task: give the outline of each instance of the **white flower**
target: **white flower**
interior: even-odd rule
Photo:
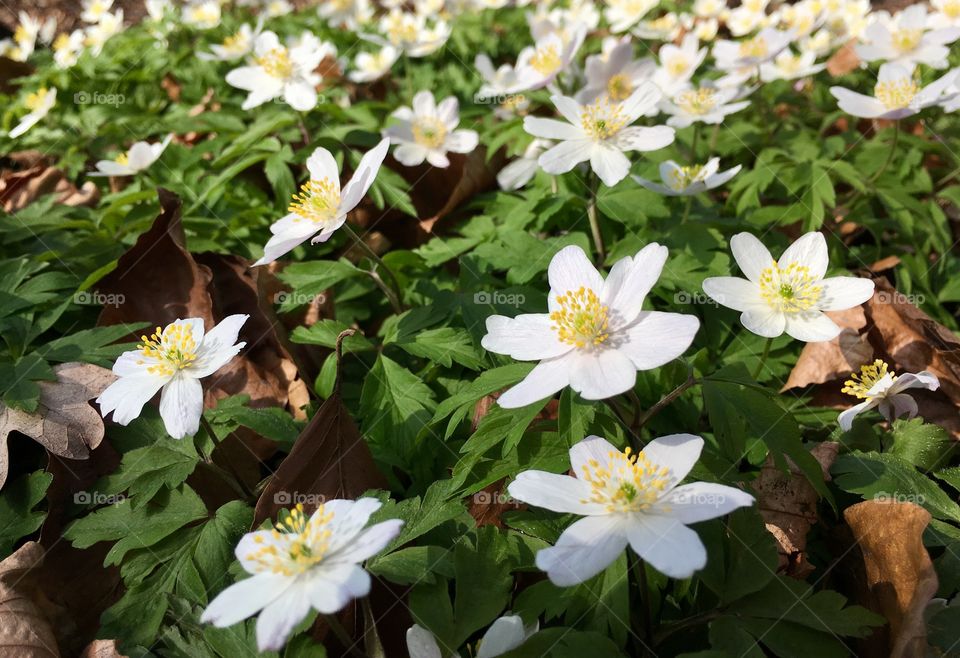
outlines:
[[[184,5],[182,12],[182,20],[185,25],[198,29],[204,30],[214,28],[220,24],[221,16],[221,10],[220,3],[216,0],[193,0]]]
[[[579,103],[589,104],[601,97],[617,103],[624,101],[645,81],[651,78],[655,69],[653,58],[633,59],[633,44],[630,37],[626,36],[618,41],[602,54],[587,56],[585,69],[586,85],[575,97]]]
[[[551,147],[552,143],[548,140],[534,139],[526,149],[521,157],[515,159],[500,170],[497,175],[497,182],[501,189],[511,191],[524,187],[535,175],[539,167],[538,162],[539,157],[543,152]]]
[[[80,17],[84,22],[91,23],[99,23],[102,17],[109,12],[113,4],[113,0],[83,0],[82,5],[82,11]]]
[[[370,21],[373,16],[373,9],[369,0],[333,0],[319,3],[317,7],[318,15],[326,20],[331,27],[342,27],[350,30],[354,30]]]
[[[960,38],[960,28],[949,26],[927,32],[927,11],[925,5],[915,4],[901,11],[893,21],[876,20],[867,27],[862,36],[864,43],[858,44],[855,49],[859,57],[865,61],[883,60],[889,62],[898,62],[906,65],[922,63],[935,68],[945,68],[948,64],[949,50],[946,46]]]
[[[928,17],[928,26],[932,29],[947,26],[960,27],[960,0],[931,0],[931,7],[937,11]]]
[[[237,32],[225,38],[221,44],[215,44],[210,47],[212,53],[198,53],[198,59],[205,60],[232,61],[249,55],[253,50],[255,42],[261,31],[262,23],[258,23],[255,27],[243,23]]]
[[[854,116],[865,118],[899,119],[916,114],[925,108],[942,101],[949,101],[953,95],[944,96],[954,82],[958,73],[957,69],[952,70],[922,89],[913,76],[912,65],[905,66],[897,63],[887,63],[882,65],[878,74],[878,81],[874,88],[874,96],[867,96],[839,86],[830,87],[830,92],[837,98],[840,109]]]
[[[876,359],[872,364],[862,366],[859,374],[852,374],[851,379],[846,381],[842,391],[864,401],[842,412],[838,418],[839,426],[845,431],[850,430],[854,418],[861,413],[877,407],[882,415],[891,422],[904,415],[911,419],[918,414],[917,402],[903,391],[914,388],[923,388],[936,391],[939,387],[939,379],[931,372],[907,373],[898,376],[888,369],[888,365],[880,359]]]
[[[767,22],[767,17],[763,11],[756,11],[746,6],[741,6],[729,11],[725,18],[725,23],[731,34],[735,37],[741,37],[746,35],[763,26]]]
[[[267,0],[263,6],[263,15],[269,18],[289,15],[294,9],[293,5],[287,0]]]
[[[591,436],[573,446],[569,451],[571,468],[577,476],[559,475],[541,471],[522,471],[508,487],[509,494],[520,501],[556,512],[584,516],[565,530],[553,547],[541,550],[536,554],[536,563],[556,586],[571,586],[581,583],[602,571],[621,555],[628,545],[648,564],[671,578],[687,578],[707,564],[706,550],[698,534],[687,525],[726,515],[738,508],[753,505],[754,498],[739,489],[714,483],[696,482],[679,486],[699,458],[704,439],[690,434],[676,434],[652,440],[639,454],[627,448],[623,453],[601,437]]]
[[[36,47],[36,43],[42,27],[41,23],[25,12],[21,11],[18,13],[19,22],[14,32],[12,40],[13,47],[9,48],[6,56],[17,61],[25,62],[33,53]]]
[[[721,14],[726,8],[726,3],[722,0],[695,0],[693,7],[693,12],[697,17],[704,18],[719,18]]]
[[[702,41],[709,42],[715,39],[719,30],[719,21],[715,18],[701,19],[696,22],[692,35]]]
[[[671,115],[666,124],[675,128],[685,128],[696,122],[711,124],[718,124],[723,122],[727,115],[735,113],[749,106],[749,100],[735,101],[745,93],[737,85],[719,86],[706,81],[699,88],[687,87],[676,93],[671,100],[664,100],[660,105],[662,110]]]
[[[169,0],[145,0],[144,4],[149,20],[157,23],[162,22],[165,18],[167,13],[172,10],[172,6]]]
[[[518,615],[504,615],[494,621],[481,638],[475,654],[475,658],[494,658],[509,652],[518,647],[538,631],[540,625],[535,621],[531,626],[525,627],[522,618]],[[426,629],[416,624],[407,630],[406,641],[410,658],[440,658],[446,654],[440,648],[434,635]],[[458,658],[458,654],[454,653],[451,658]]]
[[[94,57],[99,56],[104,46],[108,40],[123,30],[123,21],[124,15],[122,9],[118,9],[115,13],[104,13],[100,18],[99,22],[88,27],[86,32],[85,45],[89,48],[91,53]]]
[[[119,378],[97,398],[103,418],[113,412],[113,421],[125,426],[140,415],[143,405],[161,390],[160,411],[166,430],[171,437],[178,439],[195,434],[198,430],[203,408],[203,390],[199,380],[212,374],[228,363],[245,346],[245,342],[236,343],[238,334],[248,315],[230,315],[205,334],[202,318],[179,319],[163,328],[158,327],[150,337],[143,336],[137,350],[124,352],[113,365],[113,371]]]
[[[696,35],[687,34],[679,47],[673,44],[663,44],[658,51],[659,65],[653,76],[654,83],[668,96],[672,96],[687,85],[698,68],[705,59],[707,52],[706,48],[699,48],[699,41]]]
[[[632,32],[635,36],[645,39],[667,42],[671,42],[677,38],[683,29],[678,16],[673,12],[669,12],[654,20],[649,20],[641,21],[638,25]]]
[[[554,256],[548,268],[550,291],[548,298],[549,313],[521,315],[515,318],[496,315],[487,318],[485,335],[481,343],[486,350],[520,360],[540,362],[523,381],[501,395],[497,402],[504,408],[521,407],[546,398],[569,385],[585,399],[596,400],[608,398],[631,389],[635,385],[637,371],[657,368],[679,356],[689,347],[699,326],[696,316],[642,310],[644,299],[657,280],[668,255],[666,247],[651,242],[633,257],[626,257],[615,263],[605,281],[580,247],[567,246]]]
[[[508,119],[519,113],[524,113],[529,106],[529,99],[524,95],[513,91],[519,85],[516,70],[511,64],[503,64],[495,70],[489,56],[481,53],[476,56],[474,64],[484,81],[476,96],[477,102],[488,103],[495,100],[499,105],[494,111],[496,117],[503,119]]]
[[[76,64],[84,48],[84,44],[86,36],[82,30],[77,29],[69,34],[64,33],[59,35],[54,41],[52,47],[54,52],[53,59],[58,68],[70,68]]]
[[[812,76],[824,69],[827,64],[815,64],[816,52],[806,51],[800,55],[796,55],[789,50],[785,50],[776,56],[772,62],[766,62],[760,65],[760,76],[762,81],[767,82],[775,80],[792,80]]]
[[[632,176],[635,181],[647,189],[668,196],[688,196],[698,194],[724,184],[735,176],[741,170],[741,164],[723,172],[718,172],[719,164],[719,158],[711,158],[706,164],[683,167],[671,160],[661,163],[659,170],[661,179],[666,185],[657,184],[637,176]]]
[[[631,127],[632,122],[656,105],[661,94],[653,84],[646,84],[637,89],[633,94],[621,103],[612,103],[605,99],[600,99],[589,105],[582,105],[570,97],[552,95],[551,99],[565,121],[527,116],[524,121],[524,129],[534,136],[557,141],[557,145],[540,156],[539,164],[547,173],[558,174],[568,172],[579,163],[589,161],[592,169],[607,186],[615,185],[629,174],[630,162],[623,152],[657,150],[672,143],[675,136],[673,129],[664,126],[648,127]]]
[[[294,46],[284,46],[273,31],[265,31],[258,36],[255,43],[253,63],[233,70],[226,75],[226,83],[250,93],[241,108],[247,110],[279,97],[296,110],[304,112],[313,109],[317,102],[316,86],[323,78],[314,71],[324,58],[335,55],[335,49],[330,43],[320,42],[313,34],[305,33]]]
[[[565,40],[559,32],[551,32],[536,41],[535,45],[524,48],[519,54],[516,66],[517,84],[509,91],[513,92],[537,89],[550,85],[561,72],[569,68],[586,35],[585,29],[579,27],[570,38]]]
[[[90,176],[130,176],[148,168],[157,161],[172,139],[172,134],[166,137],[162,142],[153,144],[143,141],[139,141],[133,144],[129,150],[123,153],[113,160],[101,160],[96,163],[97,170]]]
[[[809,232],[786,249],[779,260],[774,260],[764,245],[750,233],[739,233],[730,240],[731,251],[746,279],[734,277],[713,277],[703,280],[703,291],[721,305],[741,312],[740,320],[749,331],[764,337],[773,338],[785,333],[796,339],[807,342],[829,341],[842,331],[823,311],[845,310],[860,305],[873,295],[874,285],[871,280],[852,277],[838,277],[824,278],[828,265],[827,244],[821,232]]]
[[[233,625],[259,613],[256,627],[257,643],[259,651],[279,650],[283,647],[293,629],[314,609],[323,614],[335,614],[356,598],[367,596],[372,580],[360,564],[381,551],[399,534],[403,521],[392,519],[368,526],[370,515],[382,506],[378,500],[369,497],[353,500],[333,499],[322,505],[307,519],[300,504],[276,525],[276,530],[260,530],[245,534],[236,547],[235,557],[251,576],[230,586],[211,601],[200,620],[221,628]]]
[[[718,40],[714,45],[712,51],[717,67],[727,71],[750,66],[756,66],[772,59],[789,45],[795,36],[789,31],[781,31],[768,27],[762,30],[754,37],[740,41]]]
[[[389,148],[389,140],[385,139],[362,157],[353,177],[341,190],[339,169],[333,155],[325,148],[317,148],[306,162],[311,179],[301,186],[301,192],[295,196],[288,208],[289,214],[271,225],[272,236],[264,248],[264,255],[253,266],[263,265],[273,262],[312,236],[312,243],[325,242],[346,222],[346,215],[358,205],[374,181]]]
[[[391,45],[404,52],[407,56],[417,58],[429,55],[437,51],[445,44],[451,33],[451,28],[448,23],[442,20],[436,20],[430,25],[426,16],[403,11],[399,9],[394,9],[380,19],[379,30],[388,37],[386,41],[373,35],[370,39],[382,45]]]
[[[459,129],[459,104],[455,97],[447,97],[437,105],[432,92],[425,90],[417,93],[413,99],[412,107],[400,107],[391,116],[398,122],[386,128],[383,133],[397,147],[394,152],[395,159],[405,166],[416,166],[422,164],[425,160],[435,167],[444,168],[449,166],[448,152],[469,153],[478,146],[479,136],[474,130]]]
[[[604,12],[604,17],[609,24],[612,32],[620,33],[629,29],[640,20],[652,9],[659,4],[658,0],[607,0]]]
[[[348,74],[350,80],[357,83],[366,83],[374,81],[388,73],[400,56],[400,51],[392,46],[386,45],[374,53],[362,52],[357,54],[355,61],[356,69]]]
[[[24,103],[29,113],[22,117],[19,123],[9,133],[9,138],[15,138],[19,137],[45,117],[55,104],[57,93],[57,88],[41,88],[34,92],[28,94]]]

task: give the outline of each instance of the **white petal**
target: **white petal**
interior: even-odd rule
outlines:
[[[567,475],[561,475],[532,470],[521,472],[508,487],[509,494],[514,498],[528,504],[555,512],[583,515],[601,514],[604,506],[594,503],[584,503],[591,497],[591,486],[584,481]]]
[[[431,632],[415,623],[406,633],[406,639],[407,647],[410,658],[443,658],[436,639]]]
[[[757,284],[746,279],[735,277],[712,277],[704,280],[702,286],[705,293],[712,299],[721,305],[735,310],[742,311],[764,306],[765,303],[761,295],[760,288]]]
[[[597,352],[573,352],[567,358],[571,359],[573,366],[569,373],[571,388],[576,391],[586,400],[599,400],[609,398],[631,389],[635,385],[637,369],[627,355],[616,349],[607,349]]]
[[[552,95],[551,100],[563,118],[568,122],[574,126],[580,125],[581,121],[581,113],[582,109],[580,104],[575,99],[559,95]]]
[[[913,418],[918,414],[918,406],[915,400],[909,394],[897,394],[888,396],[880,401],[879,408],[880,413],[890,422],[902,417]]]
[[[611,452],[619,452],[619,450],[604,438],[597,436],[589,436],[573,445],[569,450],[571,469],[577,474],[581,474],[593,459],[600,463],[606,463]]]
[[[404,143],[397,146],[393,153],[394,158],[403,165],[410,167],[421,165],[426,159],[428,154],[428,150],[416,144],[408,143]]]
[[[354,599],[365,596],[369,593],[371,582],[369,574],[357,565],[339,565],[338,566],[318,569],[318,573],[312,577],[309,583],[308,595],[310,604],[322,614],[331,614],[337,612],[345,607]]]
[[[383,139],[372,149],[363,155],[352,178],[344,187],[340,209],[341,213],[346,214],[357,206],[369,189],[376,177],[389,149],[389,139]]]
[[[630,545],[637,554],[657,570],[672,578],[687,578],[706,565],[707,556],[705,548],[696,532],[677,520],[664,516],[644,515],[629,526],[627,532]]]
[[[289,227],[286,231],[277,228],[283,220],[277,221],[270,229],[274,233],[264,247],[264,255],[252,265],[257,266],[272,263],[311,237],[317,230],[317,225],[300,218],[296,223],[288,223],[284,225]]]
[[[197,350],[198,358],[190,368],[191,374],[195,377],[200,378],[210,375],[231,360],[246,344],[245,342],[236,343],[240,331],[249,316],[245,314],[235,314],[225,318],[208,333],[204,337]]]
[[[838,415],[838,423],[841,429],[848,432],[852,426],[854,418],[861,413],[874,407],[879,404],[879,400],[867,400],[851,407]]]
[[[364,531],[371,515],[379,509],[382,505],[379,500],[371,497],[364,497],[356,500],[342,499],[327,500],[322,510],[318,508],[313,515],[329,514],[331,518],[326,527],[332,534],[328,549],[331,553],[335,553],[345,548]]]
[[[756,237],[749,233],[744,232],[734,235],[730,240],[730,246],[733,256],[744,275],[753,282],[758,282],[761,272],[773,264],[774,260],[767,249]]]
[[[600,142],[592,148],[590,160],[591,167],[605,185],[609,187],[613,187],[628,175],[630,168],[630,161],[621,151],[614,147]]]
[[[550,139],[563,141],[568,140],[584,140],[585,137],[582,129],[575,125],[553,119],[534,117],[526,117],[523,124],[526,132],[536,137],[546,138]]]
[[[913,388],[925,388],[929,390],[937,390],[940,385],[939,379],[932,373],[926,371],[922,371],[918,373],[907,373],[900,375],[888,391],[890,393],[898,393],[901,391]]]
[[[563,356],[554,359],[541,361],[523,380],[502,394],[497,401],[502,408],[517,408],[525,406],[551,396],[569,384],[569,376],[570,364]]]
[[[310,609],[309,591],[304,583],[296,583],[286,591],[283,595],[266,606],[259,615],[256,626],[257,644],[260,651],[280,650],[286,642],[294,627],[306,617]]]
[[[701,437],[689,434],[674,434],[655,439],[644,446],[642,453],[653,465],[667,468],[670,472],[668,489],[683,480],[698,460],[703,448],[704,442]]]
[[[817,305],[822,310],[845,310],[860,305],[872,297],[874,292],[874,282],[868,279],[853,277],[831,277],[821,281],[822,292]]]
[[[296,80],[285,85],[283,93],[285,102],[294,109],[301,112],[306,112],[313,109],[317,103],[317,92],[313,85],[303,80]]]
[[[318,146],[307,160],[306,165],[312,180],[320,181],[326,179],[333,184],[338,193],[340,190],[340,171],[335,159],[330,151]]]
[[[459,122],[459,105],[458,100],[455,96],[450,96],[441,101],[437,106],[436,111],[437,118],[447,126],[448,130],[451,130],[457,126]]]
[[[616,143],[619,148],[625,151],[636,151],[647,152],[661,149],[673,143],[675,139],[675,129],[665,126],[657,126],[653,127],[633,127],[621,129],[616,138]]]
[[[578,246],[572,245],[563,248],[554,255],[548,268],[548,276],[551,292],[551,310],[555,309],[553,299],[555,295],[561,295],[571,291],[577,291],[581,287],[585,287],[598,293],[603,289],[604,282],[600,274],[590,261],[584,251]]]
[[[452,132],[447,138],[445,142],[445,146],[448,151],[456,153],[470,153],[476,148],[479,142],[479,137],[476,131],[465,129],[461,129]]]
[[[629,358],[637,370],[648,370],[662,366],[683,354],[690,346],[699,328],[699,320],[696,316],[673,313],[651,311],[642,313],[634,324],[618,333],[617,337],[625,337],[625,342],[617,348]]]
[[[562,174],[570,171],[578,164],[590,159],[592,151],[592,142],[581,139],[562,141],[539,156],[538,163],[543,170],[552,174]]]
[[[145,403],[149,401],[166,382],[166,378],[158,375],[144,374],[125,376],[121,377],[108,386],[96,400],[101,409],[101,414],[104,418],[113,411],[113,421],[121,425],[126,425],[139,416]]]
[[[427,150],[426,158],[429,163],[435,167],[440,168],[449,168],[450,162],[444,151],[433,149]]]
[[[819,342],[831,340],[841,333],[841,328],[834,323],[831,319],[821,312],[807,312],[807,313],[787,315],[785,329],[786,333],[795,339],[807,342]]]
[[[360,563],[381,552],[399,534],[404,522],[399,519],[391,519],[374,525],[367,528],[346,547],[338,553],[336,557],[337,561],[347,561],[355,563]]]
[[[436,110],[435,99],[430,91],[424,90],[417,93],[413,98],[412,107],[415,114],[419,117],[436,116]]]
[[[294,582],[290,578],[270,573],[262,573],[242,580],[222,591],[207,607],[200,618],[202,623],[211,623],[220,628],[230,626],[256,614],[267,605],[277,599]]]
[[[203,391],[199,380],[185,375],[180,372],[163,387],[160,403],[160,414],[169,435],[176,439],[194,435],[198,431],[200,419],[203,409]]]
[[[516,614],[498,618],[483,635],[475,658],[494,658],[522,645],[526,638],[526,633],[522,618]]]
[[[874,97],[863,95],[841,87],[834,86],[830,88],[830,92],[837,98],[839,108],[845,112],[851,115],[862,118],[876,118],[884,115],[887,111],[886,106],[880,101]]]
[[[548,314],[525,314],[512,318],[496,315],[488,317],[486,321],[487,334],[481,340],[482,347],[491,352],[508,355],[518,360],[537,360],[553,358],[569,352],[573,348],[559,340],[555,331],[551,328],[552,324]]]
[[[740,317],[741,323],[750,331],[762,337],[773,338],[780,336],[785,330],[787,322],[785,314],[765,306],[748,310],[743,312]]]
[[[658,503],[658,507],[664,507],[663,514],[668,515],[685,524],[695,523],[725,515],[740,507],[752,506],[755,502],[753,496],[739,489],[719,484],[703,482],[696,482],[690,484],[679,486]]]
[[[815,279],[819,279],[823,277],[829,264],[826,240],[821,232],[809,232],[798,239],[785,250],[778,261],[780,268],[786,268],[789,264],[794,263],[808,267],[810,276]]]
[[[616,515],[585,517],[573,524],[563,532],[555,546],[539,551],[536,556],[536,566],[546,572],[551,582],[555,585],[563,587],[579,584],[601,572],[621,555],[627,544],[621,520]]]
[[[658,279],[668,256],[668,248],[655,242],[647,245],[633,257],[625,257],[614,264],[603,286],[600,296],[601,301],[608,306],[613,313],[612,319],[615,323],[615,328],[631,324],[640,312],[645,298]]]

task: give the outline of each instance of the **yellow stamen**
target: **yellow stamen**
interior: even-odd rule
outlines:
[[[670,469],[652,463],[643,453],[633,453],[629,447],[623,452],[609,451],[605,465],[594,458],[583,466],[581,478],[591,486],[591,496],[581,502],[602,504],[608,512],[635,512],[650,508],[660,497],[671,483],[671,473]]]
[[[301,192],[293,196],[293,200],[288,207],[288,212],[318,224],[323,224],[337,217],[340,205],[341,197],[334,183],[327,178],[319,180],[310,180],[301,186]]]
[[[585,107],[581,114],[581,126],[586,133],[597,140],[605,140],[616,134],[626,125],[627,121],[622,112],[622,106],[618,103],[611,104],[607,98],[599,98],[591,105]]]
[[[768,46],[765,39],[759,36],[754,38],[743,41],[739,46],[739,53],[741,58],[763,58],[767,56],[768,52]]]
[[[877,383],[889,375],[891,384],[897,377],[892,370],[888,370],[888,364],[880,359],[876,359],[873,363],[861,366],[860,373],[852,373],[851,378],[845,382],[842,391],[859,399],[867,399],[871,398],[870,391]]]
[[[711,88],[707,87],[703,87],[695,90],[684,91],[677,96],[677,105],[687,113],[693,115],[705,115],[712,111],[717,105],[717,100],[715,91]]]
[[[670,170],[668,175],[669,179],[667,182],[674,191],[681,191],[686,189],[693,183],[699,180],[699,177],[703,169],[702,165],[692,165]]]
[[[607,93],[610,99],[616,101],[622,101],[629,97],[632,92],[632,86],[631,82],[627,76],[623,74],[617,74],[610,78],[607,85]]]
[[[412,126],[412,131],[415,142],[428,149],[437,149],[443,145],[447,136],[447,129],[444,123],[435,117],[420,117],[415,120]]]
[[[893,45],[899,52],[904,53],[910,52],[917,48],[921,41],[923,34],[923,29],[897,29],[892,32],[891,37]]]
[[[790,263],[786,268],[780,268],[776,260],[772,264],[761,272],[759,281],[762,298],[775,310],[790,314],[809,310],[815,306],[823,291],[818,279],[814,278],[811,274],[808,267],[794,262]]]
[[[576,347],[589,349],[597,346],[608,340],[609,308],[601,302],[593,289],[582,287],[575,291],[569,291],[562,295],[558,296],[556,300],[560,308],[549,315],[553,324],[551,328],[557,332],[559,340]]]
[[[256,58],[256,63],[264,69],[267,74],[274,78],[285,79],[290,77],[293,72],[293,64],[285,47],[280,46],[271,50],[261,57]]]
[[[295,508],[286,512],[282,511],[279,519],[270,535],[271,543],[267,543],[263,535],[257,535],[253,541],[261,547],[246,556],[247,561],[257,563],[253,566],[255,573],[270,572],[286,576],[293,576],[304,572],[322,561],[327,553],[332,532],[327,526],[333,518],[333,512],[325,512],[322,504],[316,513],[308,519],[304,512],[302,504],[298,504]]]
[[[547,76],[559,70],[562,63],[557,47],[553,43],[549,45],[538,47],[529,62],[531,67],[536,71],[542,75]]]
[[[891,110],[904,108],[909,106],[913,101],[919,91],[919,87],[916,82],[909,78],[901,78],[901,79],[884,82],[878,82],[875,87],[875,97],[886,107]]]
[[[154,332],[149,338],[145,335],[141,337],[141,343],[138,348],[144,357],[158,361],[158,363],[148,366],[147,373],[165,376],[173,376],[175,372],[186,368],[193,364],[197,357],[196,351],[197,347],[190,325],[183,323],[173,323],[165,328],[157,327]],[[140,359],[139,365],[146,362]]]

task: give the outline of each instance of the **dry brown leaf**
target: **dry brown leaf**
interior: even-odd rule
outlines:
[[[866,577],[867,599],[861,603],[887,618],[889,625],[889,635],[886,655],[892,658],[922,657],[926,655],[926,628],[922,613],[938,589],[938,581],[930,558],[923,544],[922,535],[932,516],[927,511],[911,502],[869,500],[849,507],[843,513],[862,554]]]
[[[838,50],[834,54],[828,61],[826,67],[831,76],[838,77],[847,74],[857,69],[860,65],[861,61],[855,50],[855,41],[850,41],[843,46]]]
[[[100,414],[88,402],[95,398],[116,378],[111,371],[96,365],[79,363],[67,363],[54,366],[56,381],[40,382],[39,406],[36,412],[32,413],[0,405],[0,488],[5,482],[9,468],[8,460],[7,441],[10,431],[17,431],[30,437],[42,445],[52,454],[69,459],[86,459],[92,449],[99,445],[104,436],[104,425]]]
[[[848,376],[850,372],[873,360],[873,349],[861,332],[866,326],[867,322],[863,307],[859,306],[846,310],[826,313],[843,330],[839,336],[829,341],[806,343],[788,379],[781,392],[793,388],[825,383],[839,378]]]
[[[99,198],[99,190],[92,181],[86,181],[80,189],[67,179],[62,171],[50,165],[50,160],[38,151],[24,151],[11,154],[7,157],[15,163],[17,169],[3,169],[0,173],[0,204],[6,212],[13,213],[22,209],[40,197],[50,194],[56,194],[58,203],[71,206],[95,206]]]
[[[0,656],[12,658],[58,658],[60,654],[55,637],[49,622],[36,602],[37,590],[35,581],[38,567],[43,563],[44,549],[37,542],[28,542],[0,563]]]
[[[93,640],[85,649],[79,658],[127,658],[117,650],[116,640]]]
[[[818,520],[817,506],[819,495],[797,466],[788,459],[790,473],[785,473],[776,466],[769,455],[752,487],[757,491],[757,507],[764,519],[767,528],[777,540],[779,556],[778,570],[794,577],[804,578],[815,569],[807,560],[805,553],[807,533]],[[838,453],[839,444],[834,442],[823,442],[813,447],[810,452],[820,464],[825,480],[830,481],[829,470]]]
[[[478,148],[466,156],[458,159],[459,171],[452,167],[442,187],[431,184],[428,188],[431,202],[442,200],[441,195],[436,194],[437,190],[449,190],[443,204],[428,217],[420,222],[421,228],[427,233],[431,233],[436,222],[454,210],[465,201],[475,195],[491,187],[495,181],[496,173],[502,166],[504,158],[499,152],[488,163],[486,149]],[[449,170],[434,170],[446,173]],[[430,205],[435,207],[435,202]]]

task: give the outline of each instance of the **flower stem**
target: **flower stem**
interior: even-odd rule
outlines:
[[[597,195],[599,184],[599,179],[592,171],[589,178],[589,198],[587,208],[587,212],[594,244],[597,252],[596,264],[601,265],[607,259],[599,223],[597,208]]]
[[[682,224],[686,223],[691,211],[693,200],[693,195],[687,195],[684,210],[681,219],[680,223]]]
[[[900,122],[896,121],[894,124],[894,134],[890,149],[887,158],[879,170],[874,175],[869,178],[867,182],[872,184],[874,182],[884,173],[893,160],[899,140],[900,128]]]
[[[654,654],[652,645],[653,639],[653,628],[651,612],[649,601],[649,590],[644,561],[631,551],[628,550],[628,557],[635,580],[636,589],[639,595],[639,606],[641,610],[643,627],[641,643],[643,656]]]
[[[397,279],[392,271],[376,253],[362,239],[348,224],[344,223],[342,227],[351,237],[359,248],[374,262],[376,266],[382,268],[390,280],[391,285],[387,285],[375,269],[368,272],[374,282],[386,296],[395,313],[400,315],[404,310],[401,301],[401,289]]]
[[[693,126],[693,136],[691,146],[691,165],[696,164],[697,162],[697,153],[700,131],[700,122],[695,122]]]
[[[201,414],[200,420],[200,424],[209,437],[214,446],[209,459],[206,460],[208,464],[222,476],[232,488],[242,494],[245,499],[250,500],[257,500],[253,493],[244,483],[227,452],[223,447],[212,426],[207,418]],[[212,455],[219,448],[227,469],[223,469],[213,462]]]
[[[347,631],[334,614],[325,614],[324,620],[347,652],[351,655],[361,658],[366,658],[366,654],[357,647],[355,642]]]
[[[767,338],[765,344],[761,357],[753,376],[754,380],[758,380],[763,371],[766,362],[770,352],[773,341],[773,338]]]
[[[691,369],[686,380],[674,389],[664,396],[641,417],[637,425],[638,430],[644,426],[648,421],[673,402],[689,388],[698,383],[698,380],[694,377],[692,369]]]

